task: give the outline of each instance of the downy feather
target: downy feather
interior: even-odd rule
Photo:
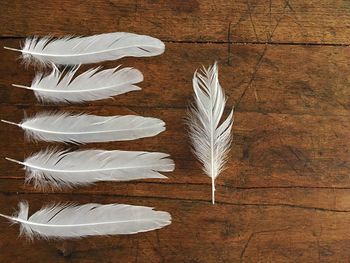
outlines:
[[[135,115],[115,116],[108,117],[84,114],[58,113],[40,113],[32,117],[26,118],[19,124],[4,120],[3,122],[19,126],[24,130],[28,138],[45,141],[79,144],[94,142],[125,141],[154,136],[165,130],[165,123],[161,120],[156,118],[136,116]]]
[[[79,66],[77,66],[70,70],[61,72],[57,69],[55,67],[49,75],[45,76],[41,73],[37,74],[30,87],[14,84],[12,86],[33,90],[35,95],[39,101],[44,102],[58,103],[61,102],[81,102],[99,100],[126,93],[131,91],[140,90],[140,87],[133,85],[140,82],[144,79],[142,73],[136,69],[130,68],[125,68],[121,69],[115,68],[103,70],[99,68],[90,69],[77,76],[75,76]]]
[[[60,38],[44,37],[40,38],[36,37],[27,38],[24,43],[22,49],[17,49],[5,47],[7,49],[22,52],[22,59],[27,64],[32,63],[42,65],[73,65],[93,63],[112,60],[116,60],[126,56],[137,57],[147,57],[159,55],[163,53],[165,48],[164,43],[158,39],[149,36],[123,32],[116,32],[114,33],[108,33],[84,37],[79,36],[77,37],[69,36]]]
[[[45,187],[58,188],[71,187],[90,184],[100,181],[126,181],[142,179],[159,178],[168,178],[159,172],[170,172],[174,170],[174,162],[170,159],[168,154],[156,152],[122,151],[85,150],[70,152],[57,150],[48,148],[27,158],[22,162],[9,158],[5,158],[9,160],[25,166],[26,174],[26,182],[33,182],[35,187],[40,188],[47,188]]]
[[[145,232],[161,228],[171,224],[171,215],[166,212],[153,210],[151,207],[124,205],[126,204],[111,204],[105,205],[92,203],[83,205],[71,204],[55,204],[44,207],[28,218],[28,212],[29,208],[27,202],[21,202],[19,205],[19,211],[12,216],[0,214],[0,216],[20,225],[20,234],[26,236],[32,240],[34,237],[48,239],[53,238],[58,239],[81,238],[81,237],[101,235],[118,235],[133,234],[141,232]]]
[[[233,123],[233,109],[224,121],[220,122],[225,108],[226,101],[224,92],[219,83],[218,76],[218,70],[216,62],[211,68],[203,68],[201,72],[195,72],[193,77],[194,103],[190,108],[188,119],[189,131],[194,153],[199,160],[203,165],[203,170],[212,179],[212,203],[215,204],[215,180],[222,171],[227,160],[232,138],[231,131]]]

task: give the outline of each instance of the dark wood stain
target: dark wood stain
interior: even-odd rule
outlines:
[[[187,13],[191,13],[195,11],[198,11],[200,7],[200,3],[196,0],[191,0],[187,1],[181,0],[173,0],[168,1],[168,4],[172,10],[179,13],[183,12]]]

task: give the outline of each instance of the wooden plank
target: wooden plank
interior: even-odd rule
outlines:
[[[7,195],[1,194],[0,203],[4,213],[12,213],[19,200],[28,200],[30,207],[30,213],[38,209],[49,200],[59,202],[72,201],[80,203],[94,202],[103,203],[126,203],[153,206],[157,209],[169,211],[173,217],[173,224],[161,230],[129,236],[115,236],[107,238],[93,237],[84,240],[58,241],[44,241],[26,242],[24,238],[17,238],[18,232],[18,226],[11,226],[1,219],[2,230],[0,242],[0,260],[7,263],[9,258],[13,262],[102,262],[114,262],[122,260],[126,262],[254,262],[315,262],[319,260],[323,262],[347,262],[350,258],[350,254],[348,249],[350,231],[348,225],[350,218],[350,212],[320,211],[302,208],[236,205],[218,204],[213,206],[208,202],[200,202],[173,200],[163,201],[156,198],[128,198],[100,195],[63,195],[59,194],[47,196],[40,194],[22,195]],[[12,249],[19,246],[21,249]]]
[[[350,47],[287,46],[283,45],[233,45],[229,53],[225,44],[190,44],[168,43],[164,55],[152,58],[140,59],[131,58],[102,64],[106,67],[115,67],[121,63],[125,66],[132,66],[142,70],[145,80],[140,86],[144,89],[140,92],[133,92],[115,97],[115,100],[104,100],[87,104],[90,105],[115,105],[170,108],[185,108],[192,98],[192,76],[195,70],[203,65],[210,65],[217,59],[220,64],[220,81],[225,90],[228,97],[228,106],[236,105],[236,111],[253,111],[265,113],[278,113],[320,115],[336,115],[349,116],[350,98],[350,68],[348,64],[350,57]],[[31,66],[26,70],[17,59],[18,53],[0,49],[0,55],[5,63],[0,63],[0,87],[1,104],[37,104],[34,94],[29,91],[11,87],[12,83],[30,85],[35,72]],[[1,40],[0,45],[18,47],[19,40]],[[93,66],[88,64],[85,69]]]
[[[0,35],[0,46],[19,47],[22,38],[31,35],[87,35],[106,32],[128,31],[155,36],[166,42],[166,52],[161,56],[141,59],[129,58],[101,64],[107,68],[121,64],[141,69],[146,79],[141,85],[143,91],[121,95],[112,100],[104,100],[78,105],[40,105],[31,92],[10,87],[12,83],[29,85],[35,73],[33,67],[25,68],[17,59],[18,54],[0,48],[0,118],[18,122],[26,115],[48,110],[83,112],[102,115],[135,114],[162,118],[167,124],[167,131],[155,137],[126,142],[97,143],[82,146],[60,145],[65,148],[84,149],[88,148],[159,151],[169,153],[176,162],[176,171],[168,174],[169,180],[151,180],[120,183],[102,182],[92,186],[67,190],[42,192],[31,185],[24,185],[24,172],[21,167],[5,160],[7,156],[21,160],[30,154],[56,144],[28,142],[19,128],[0,123],[0,213],[12,214],[19,201],[28,200],[31,213],[50,202],[105,203],[122,203],[151,206],[172,213],[173,223],[164,229],[135,235],[87,238],[83,240],[26,242],[25,238],[18,238],[18,226],[12,226],[0,218],[0,262],[169,262],[173,263],[192,262],[350,262],[349,240],[350,200],[349,154],[350,138],[350,71],[349,62],[350,6],[348,1],[332,0],[311,1],[289,0],[264,1],[260,0],[177,0],[147,1],[108,0],[84,1],[51,0],[15,1],[4,0],[1,4],[2,8]],[[192,96],[191,80],[194,71],[202,65],[211,65],[216,59],[219,63],[220,81],[228,96],[227,111],[235,104],[236,109],[232,148],[226,170],[217,180],[216,205],[211,205],[210,180],[203,173],[199,164],[191,153],[183,119]],[[98,65],[86,65],[82,70]]]
[[[275,114],[265,114],[253,112],[237,112],[235,118],[235,123],[233,131],[233,144],[227,169],[222,176],[218,179],[218,183],[232,187],[266,187],[295,186],[322,187],[350,187],[350,179],[348,175],[350,157],[348,153],[350,138],[348,117]],[[175,161],[177,166],[176,172],[170,174],[170,182],[183,183],[209,183],[208,177],[204,176],[190,151],[189,143],[184,124],[186,109],[130,108],[111,106],[90,106],[83,109],[93,114],[105,115],[128,114],[137,114],[161,118],[167,123],[167,131],[155,137],[129,142],[118,142],[94,144],[88,144],[85,148],[161,151],[171,154]],[[0,178],[23,178],[23,173],[17,165],[6,161],[4,157],[22,159],[26,156],[48,145],[43,143],[30,143],[24,139],[22,130],[17,127],[4,124],[1,124],[0,135],[2,139],[0,143],[1,150],[0,157]],[[23,108],[12,106],[1,106],[0,110],[2,119],[18,122],[23,118]],[[64,107],[32,107],[25,107],[26,114],[31,115],[44,109],[66,110],[72,112],[80,112],[82,108],[78,106]]]
[[[42,0],[26,1],[18,1],[4,0],[2,4],[2,10],[0,36],[19,36],[36,35],[91,34],[118,31],[128,31],[151,35],[169,41],[257,42],[316,43],[349,44],[350,27],[349,29],[350,14],[348,2],[335,0],[309,1],[296,0],[292,1],[279,0],[275,1],[251,0],[216,0],[215,2],[207,0],[193,0],[189,1],[173,0],[154,1],[140,0],[136,1],[118,0],[75,1],[59,0],[46,1]]]
[[[255,207],[257,206],[308,209],[318,211],[341,212],[350,212],[350,188],[318,187],[296,187],[292,186],[280,187],[273,187],[267,186],[263,187],[239,188],[225,184],[217,184],[216,199],[217,203],[223,205],[243,205]],[[211,203],[211,187],[209,183],[174,183],[172,179],[155,182],[151,182],[139,181],[118,183],[104,182],[99,183],[93,186],[83,187],[79,187],[75,189],[47,190],[34,189],[32,185],[24,185],[23,180],[5,179],[0,179],[0,192],[11,194],[45,194],[49,199],[57,194],[69,197],[73,195],[91,195],[95,196],[98,195],[111,196],[125,198],[132,200],[136,198],[151,199],[155,198],[166,202],[174,200],[183,201],[189,201],[201,203]]]

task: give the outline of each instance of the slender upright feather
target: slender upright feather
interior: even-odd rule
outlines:
[[[88,236],[105,235],[119,235],[132,234],[159,229],[171,224],[171,217],[169,213],[161,211],[155,211],[150,207],[125,205],[123,204],[112,204],[104,205],[91,203],[83,205],[69,204],[55,204],[44,207],[28,218],[28,204],[22,201],[19,205],[19,210],[15,215],[11,216],[0,214],[0,216],[10,220],[11,222],[20,224],[20,234],[28,237],[32,239],[35,237],[48,239],[53,238],[60,239],[79,238]]]
[[[38,100],[42,102],[50,102],[54,103],[63,102],[81,102],[99,100],[136,90],[140,90],[140,87],[133,85],[143,80],[143,76],[141,72],[136,69],[130,68],[126,68],[120,69],[116,68],[99,71],[100,68],[89,69],[77,76],[75,76],[79,66],[78,66],[66,72],[55,69],[55,67],[49,75],[45,76],[41,73],[37,74],[32,83],[31,87],[21,85],[13,84],[13,86],[33,90]]]
[[[26,174],[26,182],[33,182],[35,187],[42,188],[50,187],[55,188],[74,187],[74,186],[91,184],[100,181],[126,181],[142,179],[159,178],[168,178],[159,172],[169,172],[174,170],[174,162],[170,159],[168,154],[156,152],[120,151],[86,150],[70,152],[57,150],[48,148],[44,151],[39,152],[27,158],[23,162],[8,158],[7,159],[25,166]]]
[[[233,109],[224,121],[220,122],[225,108],[226,99],[223,91],[219,83],[218,76],[218,70],[216,62],[211,68],[203,68],[201,72],[195,72],[193,79],[194,99],[194,103],[190,108],[188,119],[189,131],[194,153],[203,165],[203,170],[212,179],[212,203],[215,204],[215,179],[223,169],[228,157],[232,138],[231,131],[233,123]]]
[[[26,118],[19,124],[4,120],[3,122],[16,125],[22,128],[28,137],[37,140],[56,142],[62,142],[78,144],[82,144],[92,142],[125,141],[154,136],[165,130],[165,123],[160,119],[130,115],[108,117],[82,114],[78,115],[67,113],[52,113],[40,113],[32,117]]]
[[[22,57],[25,63],[36,63],[40,65],[50,65],[54,64],[61,65],[73,65],[94,63],[111,60],[116,60],[126,56],[139,57],[147,57],[159,55],[163,53],[165,48],[164,43],[158,39],[148,36],[122,32],[108,33],[84,37],[74,37],[70,36],[59,38],[45,37],[41,38],[35,37],[27,38],[22,49],[17,49],[5,47],[7,49],[22,52]]]

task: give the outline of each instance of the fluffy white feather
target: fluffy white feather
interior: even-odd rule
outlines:
[[[211,68],[203,68],[201,72],[195,72],[193,79],[194,99],[194,103],[190,109],[188,120],[189,131],[194,153],[203,165],[203,170],[212,179],[212,203],[215,204],[215,180],[223,169],[228,157],[232,138],[231,131],[233,123],[233,109],[225,120],[220,123],[225,107],[226,100],[224,92],[219,83],[218,76],[218,70],[216,62]]]
[[[41,73],[36,75],[30,87],[14,84],[12,86],[33,90],[38,100],[42,102],[50,102],[54,103],[63,102],[83,102],[103,99],[136,90],[140,90],[140,88],[134,84],[141,82],[144,79],[142,73],[136,69],[130,68],[119,69],[117,68],[102,70],[100,72],[99,68],[90,69],[77,76],[75,76],[79,66],[77,66],[66,72],[61,72],[55,67],[49,75],[45,76]]]
[[[161,228],[171,224],[171,214],[161,211],[154,211],[153,208],[141,206],[135,206],[120,204],[114,204],[104,205],[91,203],[83,205],[69,204],[56,204],[44,207],[28,218],[28,204],[22,201],[19,205],[19,210],[15,215],[11,216],[0,214],[0,216],[10,220],[11,222],[20,224],[20,234],[23,234],[31,239],[35,237],[48,239],[53,238],[59,239],[78,238],[87,236],[104,235],[116,235],[133,234],[141,232],[145,232]]]
[[[122,32],[116,32],[83,37],[73,37],[71,36],[59,38],[45,37],[41,38],[35,37],[27,38],[21,50],[5,47],[7,49],[22,52],[22,57],[25,63],[36,63],[40,65],[50,65],[54,64],[61,65],[73,65],[93,63],[110,60],[116,60],[120,58],[128,56],[137,57],[147,57],[159,55],[163,53],[165,48],[164,43],[158,39],[148,36]]]
[[[136,116],[132,115],[106,117],[86,114],[76,115],[68,113],[40,113],[32,117],[26,118],[19,124],[4,120],[3,122],[16,125],[23,129],[28,137],[37,140],[57,142],[62,142],[78,144],[93,142],[124,141],[154,136],[165,130],[165,123],[161,120],[156,118]]]
[[[159,172],[168,172],[173,171],[175,166],[173,160],[169,159],[169,155],[164,153],[154,152],[122,151],[84,150],[71,152],[49,149],[39,152],[27,158],[23,162],[8,158],[5,159],[15,162],[25,166],[26,174],[26,182],[33,182],[35,187],[42,188],[50,187],[55,188],[72,187],[80,185],[86,185],[101,181],[127,181],[140,179],[161,178],[168,178]]]

